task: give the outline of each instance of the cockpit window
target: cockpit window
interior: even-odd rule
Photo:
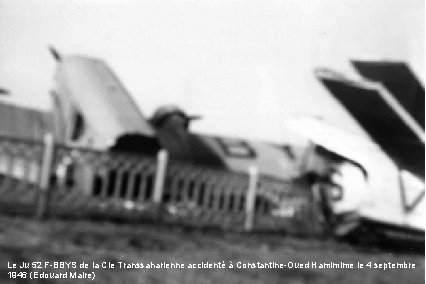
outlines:
[[[237,139],[217,138],[217,139],[219,143],[222,147],[226,155],[231,157],[240,158],[247,158],[251,159],[256,157],[256,153],[255,151],[246,141]]]

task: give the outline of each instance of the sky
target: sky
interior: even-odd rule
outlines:
[[[328,123],[355,134],[365,135],[356,123],[315,78],[313,70],[318,67],[328,67],[354,78],[358,77],[348,60],[353,59],[387,59],[407,62],[420,81],[424,84],[425,66],[425,1],[386,0],[258,1],[240,0],[220,1],[181,1],[171,0],[149,1],[126,1],[75,0],[65,1],[43,0],[1,0],[0,5],[0,86],[10,90],[13,95],[2,100],[46,110],[50,105],[49,91],[52,87],[55,63],[46,47],[53,44],[63,55],[80,54],[103,58],[116,73],[147,117],[161,104],[176,104],[189,113],[202,115],[203,119],[192,126],[195,131],[219,135],[228,135],[280,142],[287,138],[283,129],[285,115],[294,114],[321,117]]]

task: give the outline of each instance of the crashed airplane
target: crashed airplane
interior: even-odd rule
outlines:
[[[52,132],[57,143],[73,147],[88,148],[103,151],[129,152],[133,154],[154,155],[161,149],[166,149],[172,158],[188,161],[195,164],[245,174],[251,165],[256,165],[260,174],[283,180],[290,180],[298,177],[309,176],[317,206],[319,221],[331,228],[334,235],[343,236],[367,227],[368,233],[378,229],[415,232],[418,236],[424,234],[424,94],[422,87],[404,64],[360,62],[354,63],[366,80],[359,82],[349,80],[334,72],[322,69],[316,72],[318,78],[355,118],[373,140],[352,135],[318,121],[305,118],[286,120],[283,125],[310,140],[314,146],[306,148],[253,141],[237,138],[198,134],[190,131],[190,124],[201,116],[187,114],[176,106],[161,106],[149,120],[142,113],[119,79],[102,60],[81,55],[63,56],[51,47],[51,52],[57,63],[54,88],[52,89],[53,107],[51,112],[25,110],[27,121],[18,129],[31,128],[33,132],[24,131],[20,133],[0,127],[0,134],[26,139],[41,140],[43,133]],[[91,179],[78,181],[86,194],[98,194],[99,190]],[[1,114],[17,114],[19,107],[2,103],[4,110]],[[75,169],[70,161],[63,161],[65,177],[68,171],[75,177]],[[21,133],[34,133],[30,138]]]
[[[163,106],[158,108],[151,119],[146,119],[138,108],[128,92],[114,74],[102,60],[77,55],[73,56],[60,56],[58,52],[52,51],[57,61],[57,67],[55,75],[55,86],[51,93],[54,99],[54,115],[56,128],[63,129],[56,139],[68,145],[86,147],[102,150],[112,150],[132,152],[147,154],[156,154],[160,148],[167,149],[172,157],[193,162],[193,163],[245,173],[251,165],[257,165],[261,174],[282,178],[288,173],[294,174],[296,168],[297,153],[290,153],[281,146],[272,144],[229,137],[221,137],[197,134],[190,132],[190,122],[201,117],[188,115],[176,106]]]
[[[316,173],[318,178],[314,182],[314,193],[322,207],[323,220],[330,224],[336,235],[345,235],[358,233],[363,229],[369,232],[384,233],[391,235],[401,235],[424,239],[424,221],[425,214],[424,197],[425,193],[424,180],[424,157],[425,153],[424,136],[424,89],[412,73],[406,64],[399,62],[352,61],[353,65],[364,78],[362,81],[351,80],[336,72],[326,69],[316,69],[316,76],[325,87],[359,123],[371,139],[349,134],[318,121],[298,118],[287,121],[287,125],[293,130],[308,138],[315,146],[311,160],[320,159],[325,166],[316,168],[307,164],[305,169]]]

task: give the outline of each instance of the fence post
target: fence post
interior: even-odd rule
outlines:
[[[50,182],[50,176],[52,169],[53,164],[54,148],[54,144],[53,135],[50,133],[46,133],[43,140],[44,144],[42,162],[40,170],[39,181],[39,188],[37,204],[36,213],[36,218],[41,219],[45,217],[47,211],[49,190]]]
[[[157,218],[159,218],[160,212],[159,204],[160,205],[161,204],[166,174],[168,159],[168,152],[163,149],[158,152],[157,157],[157,164],[154,184],[153,201],[154,204],[157,208]]]
[[[255,200],[258,183],[258,179],[259,175],[258,172],[258,168],[255,166],[251,166],[249,169],[249,181],[247,193],[246,198],[246,213],[245,224],[244,228],[247,232],[252,230],[253,228],[254,220]]]

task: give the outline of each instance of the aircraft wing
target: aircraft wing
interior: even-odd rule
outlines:
[[[424,157],[425,153],[424,142],[424,132],[421,128],[407,112],[389,93],[380,83],[362,82],[351,81],[336,73],[326,70],[318,70],[317,75],[319,79],[336,99],[340,102],[361,125],[368,133],[372,138],[396,164],[400,168],[405,169],[424,179]]]
[[[354,60],[352,63],[359,73],[364,77],[372,81],[381,82],[424,130],[425,128],[425,92],[424,88],[406,64],[402,62],[370,61],[362,61]]]

